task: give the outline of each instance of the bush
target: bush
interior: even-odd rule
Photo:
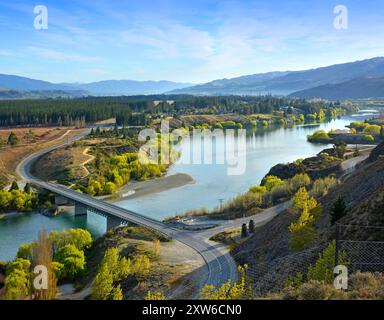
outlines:
[[[368,124],[363,130],[364,133],[367,133],[375,135],[379,135],[381,130],[381,126],[377,125],[372,125]]]
[[[307,140],[310,142],[321,143],[327,143],[331,140],[327,132],[323,130],[319,130],[310,135],[307,136]]]
[[[282,299],[297,300],[332,300],[336,299],[338,300],[346,298],[346,294],[339,290],[335,289],[332,285],[326,284],[320,281],[312,280],[304,284],[297,289],[289,288],[285,289]]]
[[[315,197],[319,197],[324,196],[328,193],[330,189],[336,185],[337,185],[337,181],[334,177],[330,176],[328,177],[316,179],[311,189],[310,194]]]
[[[372,135],[365,135],[364,137],[364,141],[369,142],[374,142],[375,139],[374,138]]]

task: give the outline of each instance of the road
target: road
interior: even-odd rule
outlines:
[[[188,246],[200,254],[205,262],[207,270],[207,276],[204,283],[219,286],[229,279],[233,280],[237,280],[237,269],[236,264],[225,247],[221,244],[209,241],[213,232],[231,228],[240,224],[249,219],[240,219],[216,228],[209,232],[194,232],[177,229],[169,226],[159,221],[125,209],[113,204],[72,190],[59,185],[43,181],[33,176],[30,171],[32,163],[46,153],[69,144],[80,139],[88,134],[90,130],[85,130],[84,132],[72,137],[66,141],[62,141],[48,148],[39,151],[23,159],[19,164],[17,168],[18,175],[24,180],[35,184],[56,194],[58,194],[103,212],[107,212],[116,217],[136,223],[161,232]],[[269,210],[254,217],[258,225],[267,222],[275,215],[284,210],[282,206]]]
[[[38,185],[43,188],[98,210],[102,212],[106,212],[116,217],[159,231],[188,246],[200,254],[206,264],[207,272],[207,276],[204,283],[219,286],[229,279],[236,280],[238,275],[236,264],[223,244],[220,244],[210,241],[209,238],[218,233],[223,231],[241,227],[243,223],[249,224],[250,219],[253,219],[256,227],[265,224],[290,206],[290,201],[285,202],[253,216],[229,221],[214,228],[198,232],[182,230],[171,227],[159,221],[123,208],[113,204],[72,190],[59,185],[43,181],[33,176],[30,171],[32,163],[44,154],[80,139],[88,134],[90,130],[85,131],[67,140],[56,144],[50,147],[39,151],[27,157],[21,161],[17,168],[17,172],[20,177],[25,180]],[[342,162],[343,170],[347,173],[353,170],[357,163],[365,159],[367,156],[361,156]]]

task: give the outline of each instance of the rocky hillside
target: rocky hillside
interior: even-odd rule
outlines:
[[[384,230],[376,227],[384,225],[384,142],[374,149],[370,157],[366,162],[361,164],[357,170],[345,179],[327,195],[317,200],[323,205],[323,212],[316,224],[316,228],[319,235],[318,239],[303,251],[295,253],[291,251],[289,244],[289,233],[288,228],[291,222],[296,221],[297,217],[291,209],[284,212],[262,227],[256,229],[255,234],[236,248],[233,253],[239,263],[249,263],[255,282],[255,291],[260,294],[281,290],[289,275],[294,275],[298,272],[306,272],[308,266],[316,261],[318,255],[330,241],[335,240],[336,228],[330,224],[330,212],[332,204],[339,195],[343,197],[347,206],[347,215],[338,222],[349,227],[340,227],[340,239],[372,241],[384,241]],[[379,259],[381,263],[384,258],[384,246],[373,246],[369,248],[360,247],[360,253],[366,256],[368,262]]]

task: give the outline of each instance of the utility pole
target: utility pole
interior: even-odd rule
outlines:
[[[220,204],[219,206],[220,210],[221,212],[223,208],[223,203],[224,199],[218,199]]]

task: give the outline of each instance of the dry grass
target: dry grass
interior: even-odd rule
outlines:
[[[6,141],[11,131],[14,132],[19,139],[19,144],[13,147],[6,145],[0,148],[0,174],[10,180],[16,178],[15,170],[20,160],[32,153],[44,148],[49,147],[52,143],[60,141],[62,139],[66,139],[78,133],[84,129],[74,129],[66,127],[61,128],[25,128],[3,129],[0,130],[0,137]],[[27,133],[32,132],[32,135]]]

